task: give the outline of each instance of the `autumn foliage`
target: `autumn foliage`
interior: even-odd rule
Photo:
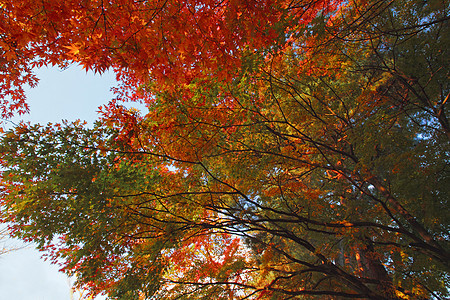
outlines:
[[[27,111],[23,86],[36,84],[33,68],[54,65],[64,68],[74,62],[98,73],[113,68],[121,85],[114,90],[118,98],[101,108],[95,127],[87,128],[80,122],[44,126],[23,124],[3,134],[0,145],[3,170],[1,190],[2,218],[9,223],[17,236],[33,242],[67,273],[77,275],[78,283],[93,294],[104,293],[113,299],[416,299],[448,297],[449,270],[448,163],[449,159],[448,82],[449,5],[442,1],[248,1],[234,0],[212,1],[97,1],[0,1],[0,97],[3,118]],[[141,112],[124,108],[123,101],[141,101],[149,110]]]

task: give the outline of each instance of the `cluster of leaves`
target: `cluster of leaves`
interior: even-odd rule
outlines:
[[[176,85],[189,83],[195,78],[199,80],[211,77],[229,79],[236,74],[231,70],[240,68],[242,57],[260,49],[278,47],[283,43],[286,30],[293,24],[306,24],[322,11],[330,10],[336,7],[332,0],[322,0],[309,3],[299,3],[283,0],[227,1],[209,0],[183,1],[168,0],[138,1],[110,1],[96,0],[81,2],[77,0],[63,1],[45,0],[40,2],[15,0],[0,2],[0,49],[1,53],[0,86],[2,90],[0,94],[4,117],[10,116],[13,111],[23,112],[27,110],[22,85],[36,85],[36,79],[32,73],[32,68],[53,65],[65,67],[72,62],[81,63],[86,70],[101,72],[113,67],[123,84],[131,89],[150,80],[159,84],[161,89],[171,90]]]
[[[113,102],[104,107],[100,120],[90,129],[79,123],[42,126],[25,124],[5,133],[0,142],[3,168],[1,198],[5,216],[18,236],[35,242],[69,273],[78,275],[78,281],[94,294],[104,292],[115,299],[289,299],[293,298],[440,299],[448,296],[449,264],[448,168],[450,127],[447,119],[449,91],[448,76],[449,6],[443,1],[347,1],[342,3],[329,1],[51,1],[24,5],[26,1],[2,4],[3,17],[16,25],[18,31],[35,32],[23,48],[46,62],[63,65],[75,61],[99,72],[112,66],[123,85],[116,91],[123,100],[143,101],[150,110],[144,115]],[[24,60],[9,55],[7,60],[27,67],[38,58]],[[13,37],[2,35],[3,42]]]

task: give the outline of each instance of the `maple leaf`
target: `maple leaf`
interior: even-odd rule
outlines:
[[[77,45],[73,44],[69,46],[65,46],[65,49],[66,47],[69,51],[68,53],[75,61],[77,56],[80,52],[81,47]]]

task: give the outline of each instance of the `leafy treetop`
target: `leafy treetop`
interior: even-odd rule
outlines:
[[[116,299],[290,299],[295,298],[442,299],[448,296],[449,252],[448,117],[448,5],[440,1],[352,1],[348,2],[238,1],[132,1],[16,2],[2,4],[5,33],[1,37],[6,46],[23,33],[29,34],[19,48],[2,46],[5,70],[15,64],[30,74],[32,66],[77,62],[99,72],[113,67],[123,85],[116,90],[119,100],[145,101],[149,111],[144,115],[113,102],[103,107],[101,117],[93,128],[87,128],[79,122],[44,126],[23,124],[3,134],[0,145],[3,167],[1,197],[4,217],[18,236],[34,242],[67,272],[78,276],[78,282],[94,294],[103,292]]]

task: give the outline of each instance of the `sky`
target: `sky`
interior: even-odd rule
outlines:
[[[36,71],[36,75],[41,79],[38,86],[27,91],[27,96],[30,107],[30,114],[15,117],[11,120],[17,124],[21,120],[44,124],[49,122],[56,123],[64,119],[71,121],[78,119],[85,120],[91,125],[97,117],[98,107],[106,103],[113,98],[113,93],[109,90],[116,84],[113,72],[95,76],[92,72],[87,73],[78,66],[73,66],[65,70],[43,68]],[[0,300],[71,300],[69,278],[58,271],[58,266],[54,266],[40,258],[42,253],[38,252],[32,244],[22,249],[5,254],[0,257]],[[14,240],[9,240],[5,243],[10,246],[22,246],[21,242]],[[128,106],[142,107],[133,104]],[[96,299],[104,299],[104,297],[97,297]],[[74,300],[79,299],[74,295]]]

